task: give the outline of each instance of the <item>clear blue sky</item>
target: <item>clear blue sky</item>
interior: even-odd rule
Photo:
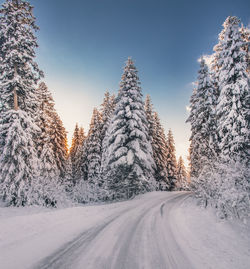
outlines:
[[[197,59],[203,54],[211,54],[213,47],[217,42],[218,35],[227,16],[232,15],[238,16],[246,26],[250,24],[250,1],[244,0],[211,0],[207,1],[199,0],[67,0],[33,0],[32,3],[35,7],[34,11],[40,30],[37,35],[40,47],[38,51],[38,62],[46,75],[46,82],[53,93],[58,111],[71,137],[76,121],[87,129],[89,124],[93,107],[101,104],[105,89],[115,93],[118,89],[124,63],[128,56],[132,56],[138,69],[144,95],[150,94],[155,108],[159,113],[165,129],[172,128],[176,142],[177,154],[187,155],[188,138],[190,134],[189,125],[184,123],[188,115],[186,110],[192,90],[192,82],[196,80],[198,66]]]

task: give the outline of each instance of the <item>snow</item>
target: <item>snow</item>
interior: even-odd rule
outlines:
[[[214,209],[210,208],[204,209],[196,205],[197,201],[192,198],[189,198],[171,214],[174,234],[179,242],[184,245],[190,259],[196,264],[200,264],[200,268],[249,268],[250,262],[250,221],[246,226],[241,222],[218,219],[215,214]]]
[[[95,269],[102,268],[143,268],[147,269],[154,268],[203,268],[235,268],[240,269],[249,268],[250,260],[250,241],[249,236],[250,226],[237,223],[219,220],[212,209],[204,210],[197,206],[195,201],[188,192],[153,192],[139,196],[135,199],[124,202],[57,209],[49,209],[38,207],[14,208],[0,208],[0,260],[1,268],[7,269],[22,268],[91,268]]]

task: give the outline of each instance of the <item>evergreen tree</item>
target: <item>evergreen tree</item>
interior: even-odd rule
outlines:
[[[94,109],[93,114],[93,115],[90,126],[90,131],[87,139],[88,149],[88,181],[97,185],[98,185],[98,182],[97,182],[100,170],[101,160],[101,138],[102,124],[101,115],[97,109]]]
[[[99,185],[98,179],[99,177],[101,162],[101,147],[102,125],[102,121],[100,112],[95,108],[93,111],[90,127],[86,141],[85,139],[83,150],[84,150],[82,167],[84,175],[84,179],[87,180],[91,184],[95,185]]]
[[[113,94],[112,97],[108,91],[105,94],[105,96],[102,104],[101,105],[101,112],[100,110],[102,121],[102,136],[101,140],[103,141],[104,137],[109,125],[111,117],[114,112],[115,106],[115,97]]]
[[[106,92],[105,95],[103,102],[101,106],[102,127],[101,135],[102,151],[101,161],[100,176],[99,181],[100,185],[103,185],[104,181],[103,173],[104,174],[106,173],[104,172],[107,167],[107,155],[106,157],[107,152],[106,149],[108,145],[108,140],[107,138],[109,137],[108,133],[111,120],[112,117],[115,109],[116,102],[115,95],[110,96],[109,92]]]
[[[153,143],[152,141],[153,155],[156,166],[155,175],[155,177],[157,181],[159,190],[169,190],[171,186],[171,182],[169,181],[167,169],[168,147],[166,138],[164,132],[164,130],[160,122],[159,115],[155,112],[153,116],[154,118]]]
[[[167,145],[167,141],[164,132],[164,130],[160,122],[159,115],[155,112],[153,112],[153,107],[149,95],[146,96],[145,106],[145,110],[148,123],[149,134],[151,141],[153,151],[153,155],[156,166],[155,172],[155,176],[157,183],[157,188],[160,190],[168,190],[170,187],[170,183],[168,180],[167,167],[166,169],[167,159],[167,152],[168,150]]]
[[[216,155],[217,149],[215,141],[216,141],[217,137],[215,137],[216,125],[215,107],[216,103],[216,95],[210,79],[208,68],[203,58],[201,58],[200,64],[200,68],[198,78],[198,84],[196,89],[195,89],[191,99],[191,112],[189,117],[187,121],[191,122],[191,129],[192,133],[190,138],[192,147],[191,148],[191,152],[192,176],[198,177],[202,171],[205,165],[212,166],[216,159]]]
[[[239,19],[235,17],[228,17],[223,24],[224,28],[219,37],[219,45],[215,49],[215,52],[220,63],[220,67],[218,71],[219,83],[219,91],[220,93],[217,106],[218,127],[220,156],[223,160],[227,161],[232,160],[245,162],[245,161],[249,162],[250,146],[250,128],[249,124],[250,96],[249,90],[250,86],[249,76],[247,72],[247,59],[246,52],[243,48],[245,43],[242,38],[239,27]]]
[[[219,43],[214,47],[215,53],[212,67],[213,75],[213,79],[212,88],[205,75],[204,66],[199,72],[199,82],[198,87],[191,98],[191,113],[189,119],[192,128],[191,151],[191,163],[197,171],[196,178],[193,183],[197,195],[202,198],[205,206],[209,203],[215,207],[221,217],[232,217],[243,218],[249,215],[250,202],[249,195],[250,191],[249,172],[250,135],[249,122],[250,101],[249,90],[249,75],[247,69],[247,48],[246,39],[243,32],[239,28],[239,20],[235,17],[228,17],[223,24],[224,28],[219,36]],[[213,133],[219,134],[215,139],[211,139]],[[197,170],[197,163],[203,168]],[[213,109],[216,106],[215,116]],[[216,128],[210,128],[213,124]],[[214,155],[214,160],[210,161]],[[211,90],[213,87],[213,95]],[[212,119],[216,117],[216,121]]]
[[[61,199],[65,199],[65,195],[63,191],[63,187],[59,179],[59,170],[55,158],[53,150],[53,144],[52,137],[54,125],[53,126],[54,117],[56,113],[54,106],[54,101],[50,91],[44,82],[40,83],[38,88],[39,106],[37,121],[38,125],[41,130],[40,135],[36,141],[38,151],[38,155],[40,163],[40,178],[38,186],[39,190],[40,197],[35,198],[40,202],[38,203],[48,206],[56,206]]]
[[[85,134],[84,129],[83,127],[80,127],[79,131],[79,135],[80,145],[83,145],[83,143],[86,138]]]
[[[74,159],[76,153],[76,149],[80,142],[80,132],[77,122],[76,124],[73,135],[71,147],[69,153],[71,160]]]
[[[36,183],[38,176],[37,172],[39,164],[32,137],[37,131],[37,127],[27,113],[21,110],[9,110],[4,112],[0,122],[0,137],[4,137],[4,145],[1,150],[0,161],[0,197],[9,205],[22,206],[37,203],[32,198],[32,194],[31,192],[32,188]]]
[[[1,81],[0,93],[3,109],[6,110],[19,107],[23,110],[29,113],[32,118],[36,113],[38,105],[38,100],[36,90],[36,85],[38,81],[43,75],[37,64],[34,60],[35,56],[35,50],[38,46],[34,33],[38,28],[35,23],[35,18],[32,13],[32,6],[28,2],[21,0],[6,0],[0,11],[1,15],[0,20],[1,60],[0,83]]]
[[[37,203],[33,196],[32,189],[36,190],[38,172],[38,164],[37,153],[33,142],[40,131],[38,127],[35,123],[38,109],[38,98],[36,90],[36,85],[41,76],[43,75],[34,59],[35,57],[35,49],[38,46],[33,32],[38,29],[35,23],[35,19],[32,13],[32,7],[28,2],[20,0],[12,1],[8,0],[2,5],[0,21],[0,46],[1,50],[0,55],[0,82],[1,110],[0,129],[1,145],[0,160],[1,196],[8,204],[20,206],[28,204]]]
[[[54,108],[55,104],[51,93],[48,88],[44,82],[41,82],[37,90],[37,94],[39,98],[39,102],[38,113],[36,121],[40,129],[40,134],[36,140],[36,144],[38,152],[38,157],[40,158],[43,149],[46,144],[46,148],[51,148],[52,150],[51,135],[53,131],[53,126],[54,114],[56,113]]]
[[[148,128],[149,138],[151,139],[151,143],[152,142],[154,134],[155,127],[154,122],[153,106],[151,100],[150,96],[148,95],[146,96],[145,105],[145,110],[146,116],[148,123]]]
[[[194,89],[190,99],[190,113],[187,122],[190,122],[191,126],[190,149],[189,147],[190,167],[190,171],[191,177],[195,177],[194,178],[198,177],[200,170],[201,170],[200,165],[200,160],[198,146],[199,148],[199,141],[195,140],[194,138],[197,131],[196,121],[197,111],[197,110],[199,106],[199,101],[197,97],[197,87]]]
[[[176,189],[179,190],[188,190],[187,173],[184,163],[183,159],[180,155],[177,166],[177,178]]]
[[[72,169],[72,175],[73,183],[75,184],[81,179],[82,175],[81,169],[82,165],[83,145],[85,138],[84,130],[81,126],[80,129],[76,123],[76,125],[72,140],[72,144],[69,155]]]
[[[167,138],[167,148],[168,148],[166,165],[167,169],[168,176],[168,180],[170,185],[170,189],[171,191],[174,187],[176,183],[177,177],[177,166],[175,145],[173,135],[171,130],[169,130]]]
[[[153,169],[155,165],[152,154],[152,149],[148,132],[148,124],[144,108],[139,80],[136,69],[131,59],[129,58],[125,67],[116,104],[116,108],[112,118],[109,130],[106,134],[107,144],[105,156],[108,159],[104,160],[107,165],[103,176],[107,187],[111,195],[126,197],[131,197],[132,195],[155,189],[155,181],[153,177]]]
[[[68,157],[67,138],[67,134],[62,122],[58,114],[56,112],[53,114],[52,131],[51,138],[52,148],[54,155],[55,160],[57,167],[59,170],[59,176],[62,181],[65,180],[67,181],[66,177],[68,169],[69,164],[68,161]]]
[[[76,180],[77,168],[76,164],[78,160],[77,159],[78,156],[77,155],[80,145],[81,141],[80,140],[80,131],[78,125],[79,124],[76,124],[75,129],[73,135],[71,147],[69,152],[69,156],[72,170],[72,177],[74,184]]]

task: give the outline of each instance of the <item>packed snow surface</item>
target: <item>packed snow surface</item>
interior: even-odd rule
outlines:
[[[129,269],[145,268],[143,269],[180,268],[186,269],[193,268],[201,269],[210,268],[224,269],[237,268],[250,268],[250,250],[249,227],[234,223],[218,220],[212,210],[205,210],[198,207],[193,199],[191,194],[187,192],[152,192],[138,197],[129,201],[103,205],[83,206],[54,210],[32,207],[28,208],[0,208],[0,268],[6,269],[45,268],[56,268],[97,269],[101,268],[116,269],[124,268]]]

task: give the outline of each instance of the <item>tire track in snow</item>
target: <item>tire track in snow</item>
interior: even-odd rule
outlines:
[[[122,214],[129,210],[130,209],[126,209],[121,212],[117,215],[113,217],[109,221],[102,225],[96,226],[85,231],[79,235],[74,239],[64,245],[51,255],[42,260],[38,265],[33,268],[38,269],[52,269],[59,268],[57,269],[66,268],[73,268],[69,266],[72,265],[76,256],[81,255],[82,252],[95,237],[112,222],[116,219],[119,218],[120,214]]]
[[[192,268],[190,267],[179,267],[180,263],[178,260],[182,254],[182,263],[188,264],[189,263],[171,234],[171,227],[165,226],[168,218],[168,211],[189,196],[188,194],[173,193],[168,197],[162,197],[162,195],[145,202],[143,199],[141,204],[137,201],[129,207],[110,218],[105,220],[104,224],[96,226],[82,233],[73,240],[63,246],[50,256],[41,261],[35,268],[38,269],[59,269],[67,268],[102,269],[137,269],[141,268],[145,269],[154,268],[160,269],[171,268]],[[164,235],[165,229],[169,229],[170,234]],[[172,251],[173,247],[180,252]],[[107,252],[104,256],[103,252]]]

